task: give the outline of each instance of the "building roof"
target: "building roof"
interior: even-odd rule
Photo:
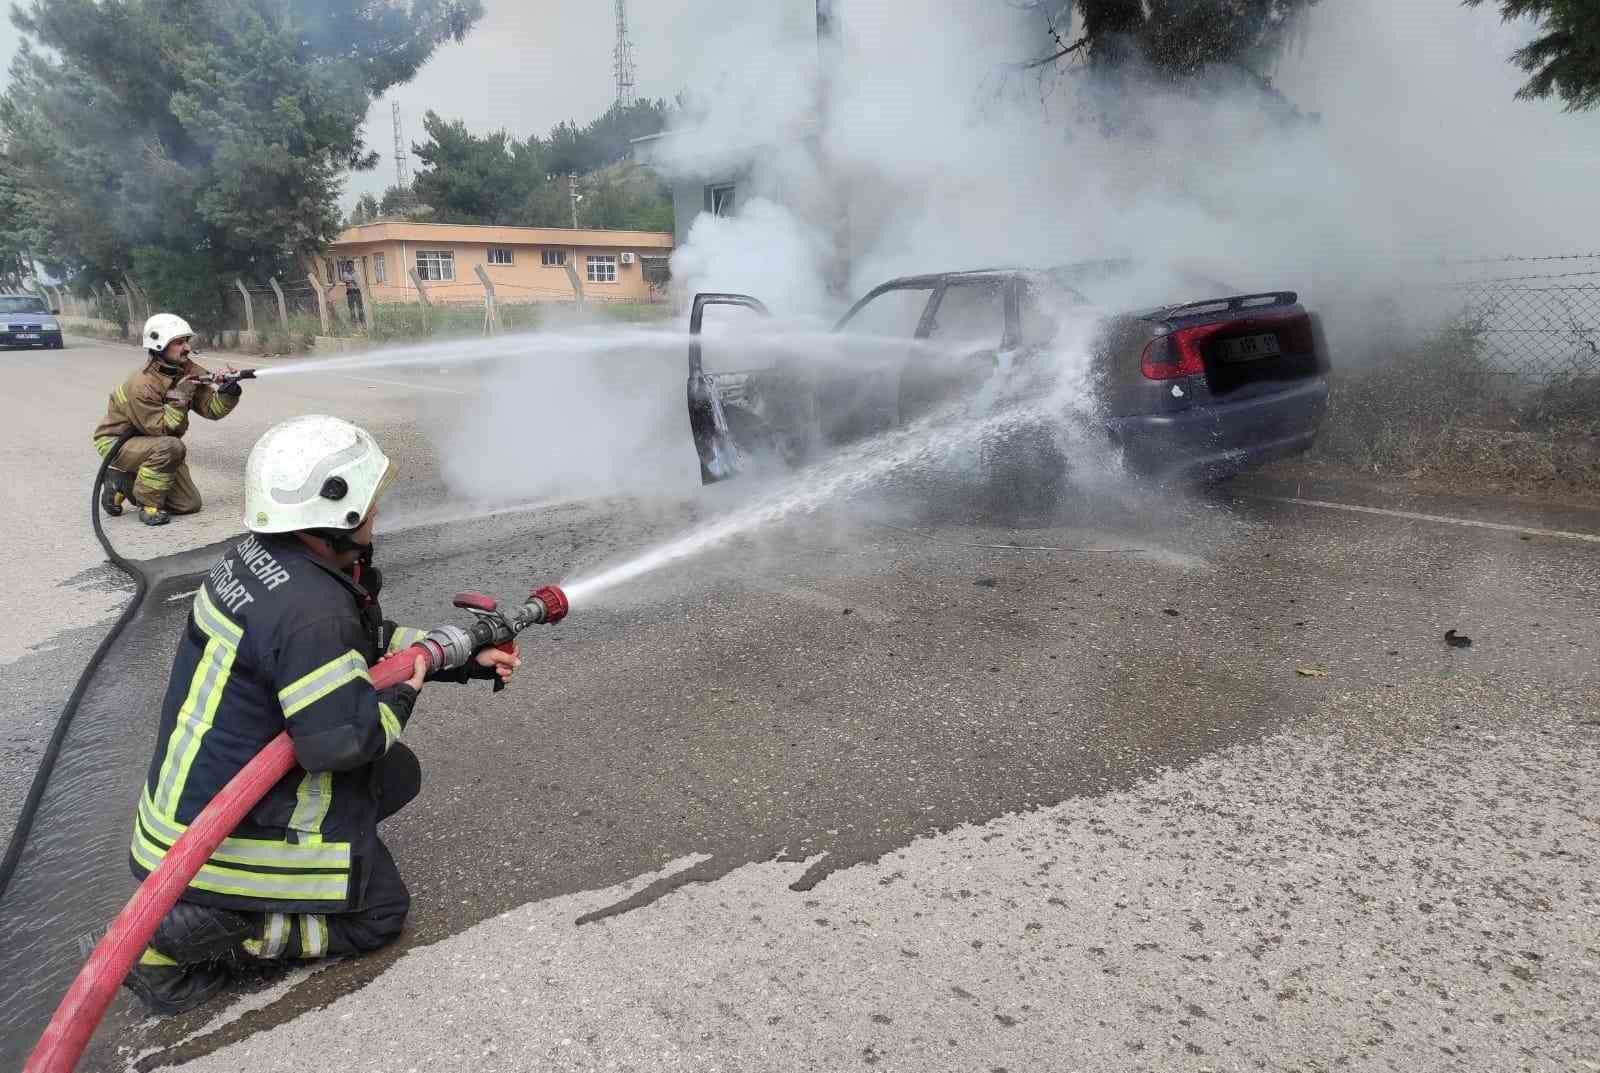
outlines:
[[[394,219],[382,220],[346,228],[332,244],[334,249],[351,245],[396,241],[477,244],[507,246],[530,245],[565,247],[612,247],[672,249],[674,236],[669,232],[615,230],[592,228],[541,228],[487,225],[447,224]]]

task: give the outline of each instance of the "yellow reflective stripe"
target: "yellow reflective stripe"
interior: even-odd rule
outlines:
[[[163,423],[170,429],[176,429],[182,425],[185,419],[184,412],[169,404],[163,404]]]
[[[386,703],[380,702],[378,706],[380,716],[386,739],[385,750],[392,748],[402,735],[403,727],[395,713]]]
[[[328,931],[325,917],[317,914],[304,914],[300,916],[302,957],[307,958],[317,958],[325,956],[328,949]]]
[[[207,642],[200,662],[192,677],[189,690],[177,714],[164,757],[155,802],[163,816],[173,817],[191,766],[199,750],[201,742],[210,729],[230,675],[235,652],[233,647],[213,638]]]
[[[215,606],[208,594],[206,587],[203,585],[198,591],[192,605],[192,612],[198,627],[211,638],[230,648],[236,648],[243,635],[243,628]]]
[[[276,958],[283,954],[290,934],[291,926],[289,916],[283,913],[269,913],[266,920],[261,957]]]
[[[286,719],[326,696],[347,683],[359,679],[371,683],[367,665],[360,653],[352,649],[298,679],[277,692]]]
[[[105,436],[96,438],[94,442],[97,452],[101,457],[105,457],[116,443],[116,437]]]
[[[209,406],[210,413],[215,417],[223,417],[232,409],[232,403],[219,393],[213,393],[210,399]]]
[[[159,967],[172,967],[178,964],[175,960],[159,952],[153,947],[147,947],[140,958],[138,964],[142,966]]]
[[[120,385],[112,392],[112,398],[115,404],[120,405],[126,405],[128,400],[126,385]]]
[[[245,939],[241,944],[245,950],[255,958],[266,960],[275,959],[282,955],[288,939],[290,928],[289,918],[286,913],[265,913],[262,936],[257,939]]]
[[[216,893],[269,900],[302,902],[313,901],[343,902],[347,896],[348,872],[328,873],[275,873],[240,870],[208,861],[189,884],[191,888]],[[155,871],[166,852],[136,833],[131,848],[131,856],[144,870]]]
[[[152,489],[167,489],[173,484],[174,474],[142,465],[137,469],[137,478],[139,482]]]
[[[210,859],[221,863],[247,866],[337,869],[348,869],[350,859],[349,844],[343,842],[299,844],[273,839],[250,839],[230,836],[224,839]],[[141,795],[138,813],[143,828],[158,851],[165,853],[164,844],[169,847],[187,830],[187,826],[160,815],[147,791]]]
[[[397,626],[388,644],[386,654],[391,654],[417,644],[425,638],[426,630],[411,627]]]
[[[302,777],[296,792],[297,804],[288,822],[288,827],[302,836],[297,845],[314,845],[321,842],[321,826],[330,808],[333,794],[332,776],[329,771],[308,772]]]

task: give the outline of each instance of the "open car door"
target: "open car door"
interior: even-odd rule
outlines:
[[[745,318],[771,316],[765,305],[751,296],[725,293],[699,293],[694,296],[690,317],[689,373],[687,384],[687,401],[691,431],[699,458],[702,484],[710,484],[730,478],[746,466],[746,451],[758,449],[765,401],[756,369],[724,367],[744,363],[718,360],[715,371],[707,371],[702,337],[707,307],[735,307],[748,311]],[[738,346],[736,337],[718,340],[718,357]],[[757,384],[751,385],[752,376],[757,376]]]

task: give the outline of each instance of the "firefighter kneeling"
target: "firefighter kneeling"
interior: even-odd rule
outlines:
[[[141,337],[148,356],[145,366],[111,393],[106,414],[92,436],[102,458],[112,450],[123,432],[134,433],[111,462],[100,505],[109,515],[122,515],[124,500],[132,498],[140,519],[147,525],[166,525],[171,516],[198,513],[203,501],[187,467],[184,437],[192,412],[210,420],[220,420],[235,408],[242,392],[237,381],[214,387],[199,381],[210,373],[190,359],[193,330],[182,318],[162,312],[147,319]]]
[[[382,578],[371,562],[378,498],[393,476],[391,464],[367,432],[337,418],[309,415],[277,425],[256,443],[246,465],[245,520],[250,533],[216,564],[195,596],[169,681],[156,746],[135,819],[130,863],[137,878],[148,874],[205,806],[262,747],[287,728],[299,766],[271,789],[209,859],[161,924],[125,984],[156,1012],[175,1013],[197,1006],[226,985],[231,971],[256,971],[264,961],[357,954],[375,949],[399,936],[410,896],[375,827],[418,794],[421,774],[416,756],[399,741],[425,677],[421,658],[410,681],[379,693],[368,676],[369,664],[420,639],[421,633],[384,621],[376,601]],[[515,654],[486,649],[469,665],[433,680],[508,679],[520,662]]]

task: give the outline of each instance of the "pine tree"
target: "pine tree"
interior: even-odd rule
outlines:
[[[25,37],[0,106],[0,168],[22,192],[23,222],[50,257],[93,279],[113,278],[138,265],[155,302],[183,307],[205,306],[206,296],[176,293],[238,271],[259,277],[289,272],[296,261],[320,250],[338,231],[337,199],[346,174],[378,163],[360,135],[370,103],[387,88],[410,78],[440,44],[461,39],[482,13],[481,0],[207,0],[37,0],[13,9],[12,20]]]
[[[1537,19],[1540,24],[1539,36],[1512,55],[1512,61],[1531,76],[1517,94],[1521,99],[1543,99],[1559,95],[1569,111],[1588,110],[1600,105],[1600,4],[1593,0],[1496,0],[1506,22],[1527,17]],[[1463,0],[1468,6],[1479,7],[1484,0]]]

